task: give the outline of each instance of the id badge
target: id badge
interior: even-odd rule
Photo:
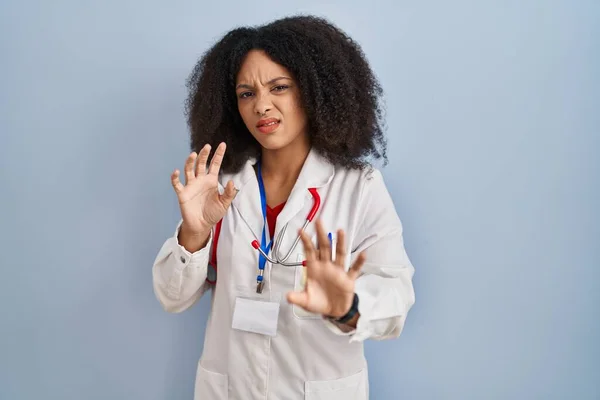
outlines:
[[[266,299],[247,298],[243,297],[237,297],[236,299],[233,316],[232,328],[238,330],[255,333],[272,337],[276,337],[280,303],[276,297],[273,302]]]

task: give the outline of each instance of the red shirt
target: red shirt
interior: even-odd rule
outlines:
[[[277,217],[283,208],[284,208],[285,202],[281,204],[272,208],[267,205],[267,223],[269,230],[271,241],[272,239],[275,231],[276,221]]]

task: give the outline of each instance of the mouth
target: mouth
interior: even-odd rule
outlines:
[[[269,118],[267,119],[262,119],[258,122],[256,126],[258,130],[262,133],[266,134],[274,132],[279,126],[281,122],[277,119],[273,118]]]

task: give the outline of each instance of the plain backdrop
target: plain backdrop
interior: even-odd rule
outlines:
[[[166,314],[152,295],[151,265],[163,241],[172,234],[180,215],[169,177],[172,170],[181,167],[190,147],[183,111],[186,79],[198,57],[228,29],[301,12],[326,16],[360,42],[386,92],[390,162],[382,171],[404,224],[406,247],[416,269],[414,282],[417,300],[400,340],[367,343],[372,399],[464,400],[469,399],[600,399],[600,220],[597,208],[600,203],[600,1],[281,1],[225,2],[132,0],[78,1],[0,1],[0,399],[192,399],[196,364],[201,353],[209,304],[208,296],[183,315]]]

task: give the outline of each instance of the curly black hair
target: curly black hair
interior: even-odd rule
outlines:
[[[361,169],[370,165],[369,158],[382,159],[387,162],[384,123],[383,91],[368,63],[361,47],[341,30],[325,19],[313,16],[291,16],[257,27],[240,27],[231,31],[204,53],[195,66],[187,82],[189,92],[185,108],[187,119],[191,132],[191,150],[197,152],[207,143],[214,149],[221,142],[225,142],[228,147],[220,169],[224,172],[237,172],[250,157],[259,157],[261,147],[247,129],[238,111],[235,87],[237,75],[247,53],[255,49],[264,51],[272,60],[288,69],[296,80],[307,117],[311,145],[336,166]]]

